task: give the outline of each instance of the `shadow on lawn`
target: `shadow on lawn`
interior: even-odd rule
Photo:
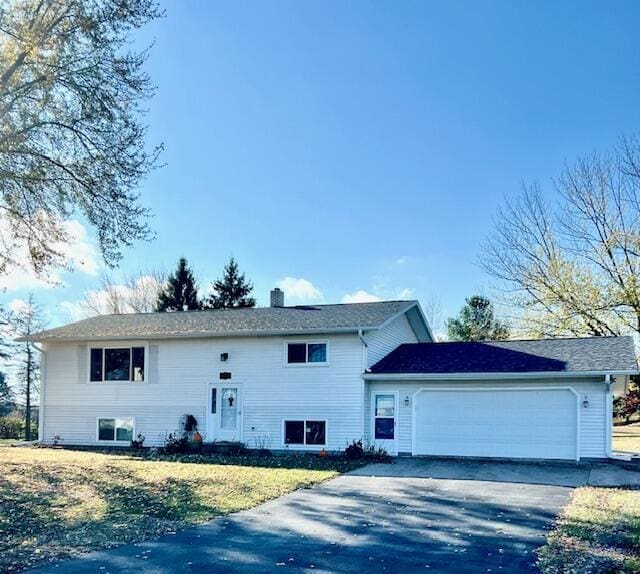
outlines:
[[[99,470],[117,474],[117,479],[87,472],[87,468],[68,466],[62,466],[59,473],[39,466],[26,473],[21,482],[13,484],[0,476],[0,572],[17,572],[39,563],[70,557],[94,549],[152,538],[164,533],[222,514],[221,510],[204,502],[191,485],[171,478],[158,483],[140,481],[140,475],[122,468],[103,467]]]
[[[152,453],[147,450],[117,449],[101,449],[77,447],[62,447],[66,450],[114,455],[135,460],[154,462],[175,462],[189,464],[203,464],[267,468],[276,468],[293,470],[297,469],[306,470],[331,471],[345,473],[371,463],[380,462],[380,460],[372,459],[349,460],[342,456],[331,456],[323,457],[310,453],[271,455],[241,454],[236,455],[208,454],[170,454]]]

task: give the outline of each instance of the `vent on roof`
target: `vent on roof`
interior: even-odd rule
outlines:
[[[276,287],[270,293],[270,307],[284,307],[284,293],[281,289]]]

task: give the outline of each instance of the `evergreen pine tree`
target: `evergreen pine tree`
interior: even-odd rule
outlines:
[[[38,437],[32,435],[32,407],[39,394],[40,368],[40,350],[28,337],[44,329],[45,323],[43,316],[43,308],[36,301],[33,295],[29,294],[28,298],[14,311],[9,315],[9,325],[16,337],[27,338],[26,341],[16,343],[12,351],[12,360],[16,370],[16,378],[19,384],[17,388],[24,406],[25,422],[25,440],[29,441]]]
[[[198,299],[198,295],[194,277],[188,266],[186,258],[182,257],[175,272],[169,276],[166,286],[159,292],[156,308],[157,311],[176,311],[191,310],[201,309],[201,305]]]
[[[205,303],[206,307],[215,309],[245,307],[254,307],[256,303],[255,299],[249,296],[253,289],[253,284],[245,278],[245,274],[239,272],[238,265],[233,256],[225,267],[222,278],[215,280],[212,285],[212,293],[207,299]]]
[[[5,373],[0,372],[0,417],[5,416],[16,409],[15,398],[12,389],[10,388],[6,379]]]
[[[509,327],[495,318],[494,307],[488,298],[481,296],[472,296],[467,299],[457,318],[450,318],[447,323],[449,339],[455,341],[505,340],[509,338]]]

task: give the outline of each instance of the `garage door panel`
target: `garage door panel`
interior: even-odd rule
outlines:
[[[573,459],[576,455],[577,425],[577,407],[575,394],[568,390],[429,390],[418,393],[415,400],[415,431],[414,454],[430,455]]]

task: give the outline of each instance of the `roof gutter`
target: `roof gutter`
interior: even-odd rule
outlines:
[[[567,371],[553,372],[549,371],[545,372],[509,372],[487,373],[363,373],[363,379],[371,381],[419,381],[430,380],[435,381],[466,380],[470,381],[475,380],[496,380],[519,379],[538,379],[542,378],[549,379],[557,378],[594,377],[617,375],[634,375],[638,374],[638,370],[621,370],[616,372],[610,371]]]
[[[217,338],[229,338],[283,336],[297,336],[327,334],[355,334],[378,329],[378,327],[346,327],[330,329],[322,328],[296,331],[286,330],[262,331],[230,332],[210,333],[212,332],[198,333],[132,334],[118,335],[98,335],[71,337],[59,337],[51,336],[42,338],[37,336],[16,338],[16,342],[67,343],[93,341],[106,341],[153,340],[182,339]]]

